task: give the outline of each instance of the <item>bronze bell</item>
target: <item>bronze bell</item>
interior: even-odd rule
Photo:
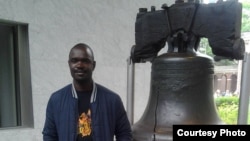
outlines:
[[[142,63],[148,61],[152,62],[151,73],[150,92],[148,104],[142,116],[139,121],[132,125],[133,137],[134,141],[173,141],[173,125],[180,124],[224,124],[217,114],[216,107],[214,102],[213,93],[214,60],[210,57],[199,53],[198,51],[200,39],[203,37],[207,38],[213,54],[219,59],[223,58],[241,60],[243,59],[245,49],[244,42],[240,35],[241,25],[242,4],[236,1],[221,1],[217,3],[206,4],[202,4],[192,1],[186,3],[176,0],[176,3],[170,6],[163,5],[161,10],[156,10],[153,7],[150,12],[142,8],[137,14],[135,26],[135,37],[136,45],[132,47],[131,54],[131,60],[135,63]],[[157,54],[165,45],[166,41],[168,44],[168,52],[160,55]]]
[[[134,141],[154,141],[154,139],[158,141],[172,141],[172,125],[177,124],[221,124],[222,122],[217,114],[213,96],[213,81],[214,67],[212,59],[204,55],[193,52],[186,53],[166,53],[157,57],[152,61],[150,95],[148,103],[141,119],[132,126]]]

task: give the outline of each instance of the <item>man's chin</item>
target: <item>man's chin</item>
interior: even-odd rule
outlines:
[[[74,80],[78,83],[88,83],[89,81],[89,79],[79,78],[78,78]]]

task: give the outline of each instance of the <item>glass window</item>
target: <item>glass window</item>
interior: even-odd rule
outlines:
[[[13,22],[3,21],[0,20],[0,128],[15,127],[25,126],[29,127],[33,126],[33,118],[31,86],[31,79],[29,58],[28,35],[28,25],[26,24]]]

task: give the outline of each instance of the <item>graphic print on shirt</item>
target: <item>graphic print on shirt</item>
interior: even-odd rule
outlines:
[[[79,116],[78,125],[78,132],[82,137],[86,137],[91,135],[91,113],[90,108],[87,113],[84,113],[84,112]]]

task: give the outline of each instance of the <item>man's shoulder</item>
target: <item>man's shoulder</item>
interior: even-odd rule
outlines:
[[[69,84],[57,90],[52,93],[52,96],[58,96],[64,94],[65,94],[71,91],[71,84]]]
[[[56,110],[65,104],[67,105],[69,102],[67,101],[71,98],[69,97],[72,97],[71,92],[71,85],[67,85],[53,92],[50,96],[48,104],[48,107],[52,107],[50,106],[55,107],[52,109]]]
[[[102,92],[110,94],[114,94],[117,95],[117,93],[110,89],[100,84],[97,84],[96,82],[97,90],[98,92]]]
[[[98,95],[104,96],[107,100],[107,98],[110,99],[120,99],[120,95],[114,91],[112,90],[111,89],[99,84],[97,84],[97,94],[98,92],[97,96]]]

